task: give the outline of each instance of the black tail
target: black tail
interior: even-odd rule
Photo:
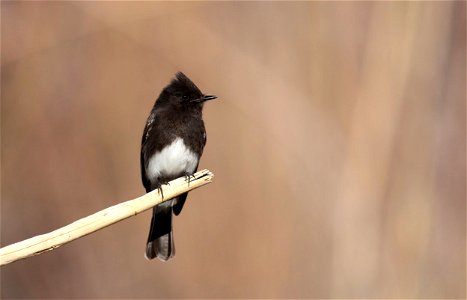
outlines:
[[[146,258],[151,259],[155,258],[157,256],[160,260],[167,261],[175,255],[175,250],[173,238],[172,225],[172,202],[175,200],[169,200],[158,205],[153,208],[153,213],[146,249]]]

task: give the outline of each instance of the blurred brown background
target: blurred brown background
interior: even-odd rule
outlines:
[[[191,2],[1,2],[1,111],[2,157],[1,246],[58,228],[96,211],[143,194],[139,166],[139,146],[145,120],[159,92],[179,69],[192,78],[204,92],[219,95],[219,101],[208,103],[203,111],[209,139],[199,168],[210,168],[216,175],[214,183],[191,193],[182,215],[174,220],[177,257],[168,263],[144,260],[143,254],[151,215],[147,212],[45,254],[1,268],[1,294],[3,298],[333,298],[465,298],[466,265],[465,194],[465,124],[466,60],[465,2],[295,2]]]

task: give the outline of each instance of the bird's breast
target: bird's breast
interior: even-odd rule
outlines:
[[[177,137],[173,142],[151,156],[146,169],[146,175],[152,182],[160,178],[169,178],[173,179],[183,175],[186,173],[192,174],[195,170],[199,159],[196,154],[189,149],[185,144],[182,138]]]

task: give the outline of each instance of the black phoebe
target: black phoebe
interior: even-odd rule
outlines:
[[[155,189],[160,189],[161,185],[184,175],[189,182],[189,176],[196,172],[206,141],[206,134],[202,114],[202,109],[205,101],[216,99],[216,96],[204,95],[194,83],[183,73],[179,72],[169,85],[164,88],[155,103],[147,120],[142,137],[141,154],[141,172],[143,184],[147,193]],[[172,229],[172,212],[176,215],[180,214],[187,196],[187,192],[175,198],[162,203],[154,207],[146,249],[145,256],[149,259],[157,257],[165,262],[174,256],[175,252]]]

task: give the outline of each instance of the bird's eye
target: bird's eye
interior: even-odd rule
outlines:
[[[184,100],[188,100],[188,96],[186,95],[182,95],[182,99]]]

